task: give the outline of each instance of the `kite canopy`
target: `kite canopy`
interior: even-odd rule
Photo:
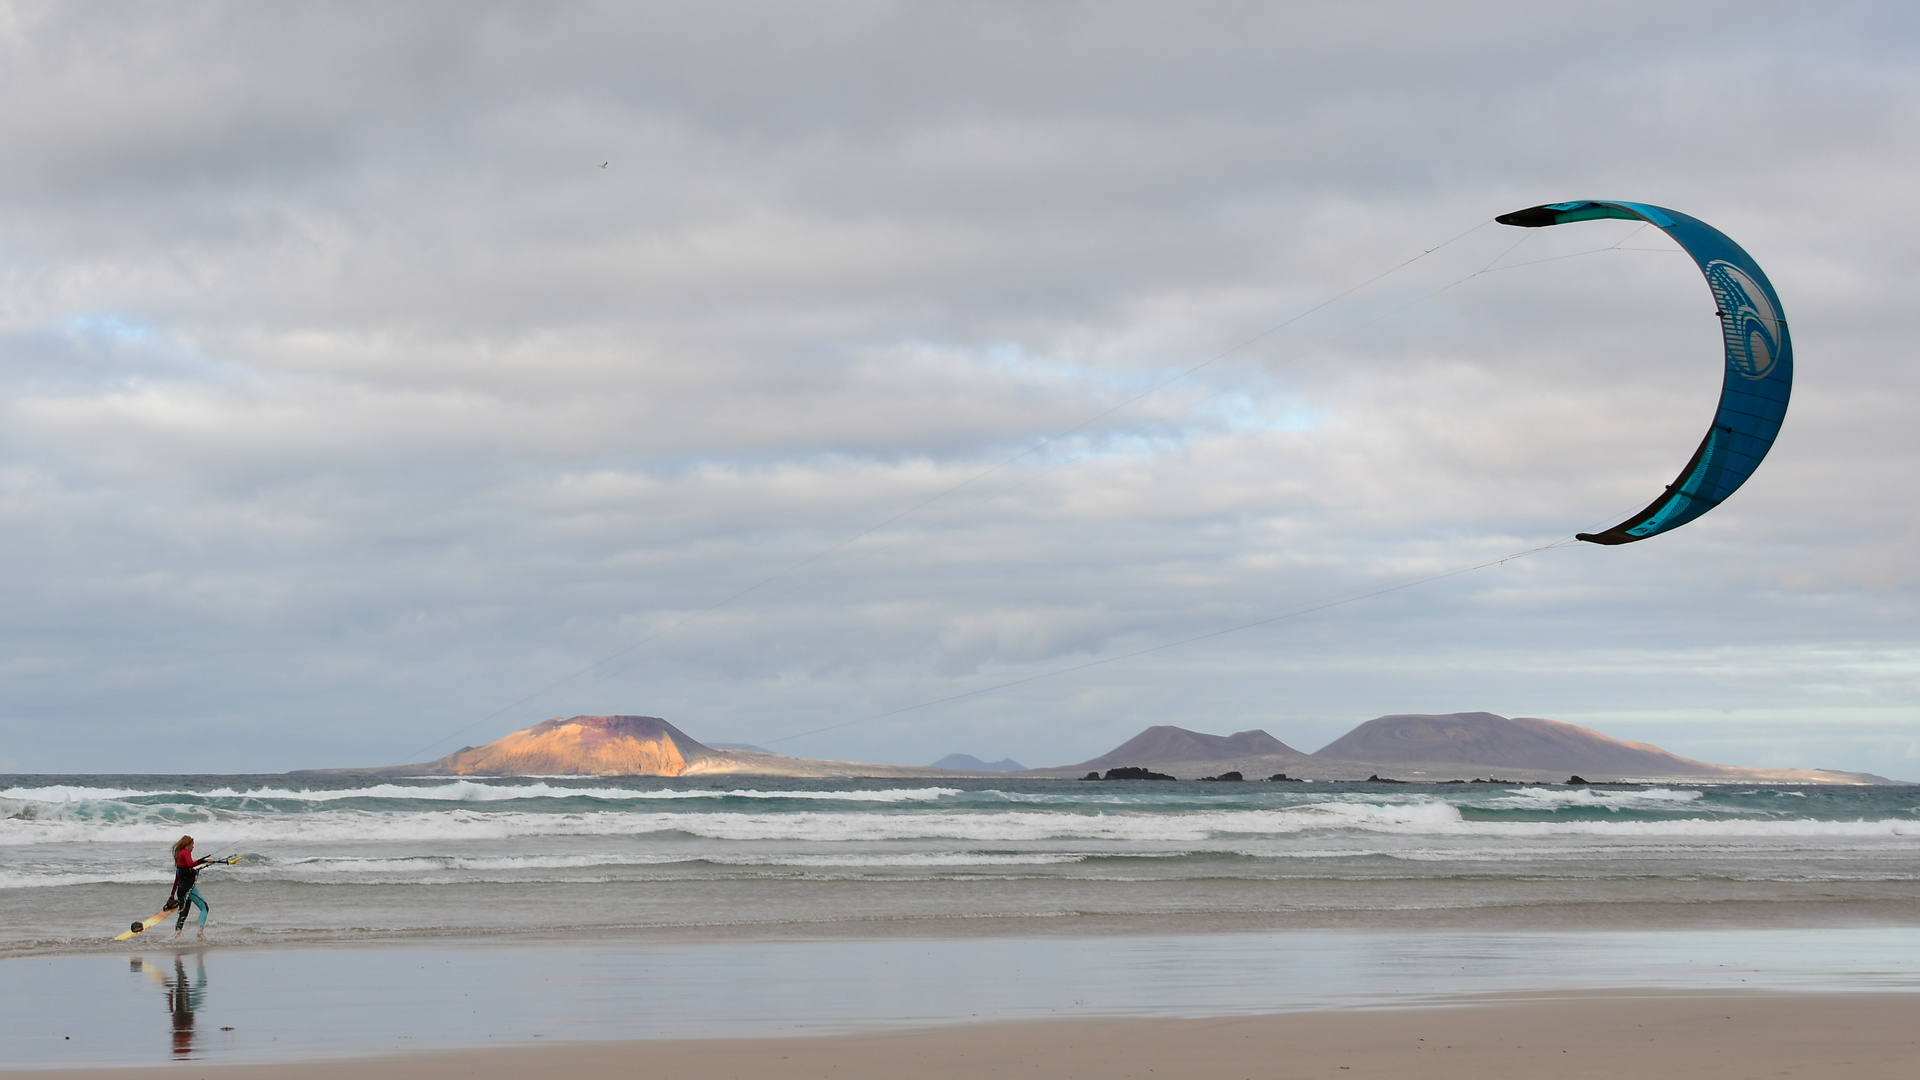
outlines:
[[[1743,249],[1715,228],[1684,214],[1646,204],[1606,201],[1576,201],[1538,206],[1497,217],[1499,223],[1534,228],[1602,218],[1617,218],[1650,222],[1670,235],[1699,265],[1714,296],[1723,330],[1726,370],[1718,410],[1706,436],[1677,479],[1645,509],[1602,533],[1577,535],[1577,539],[1605,545],[1626,544],[1678,528],[1723,502],[1754,472],[1774,442],[1786,412],[1792,381],[1792,350],[1781,304],[1765,273]]]

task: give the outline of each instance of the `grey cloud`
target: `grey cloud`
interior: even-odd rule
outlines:
[[[389,761],[567,711],[656,712],[700,736],[756,742],[1144,647],[1529,548],[1641,505],[1693,449],[1717,380],[1705,292],[1684,260],[1654,251],[1581,256],[1485,274],[1393,313],[1490,263],[1519,238],[1492,225],[1103,419],[1087,420],[1491,215],[1547,198],[1623,194],[1694,211],[1743,240],[1776,277],[1794,322],[1802,379],[1778,453],[1735,500],[1678,535],[1628,549],[1563,551],[1258,630],[781,744],[790,752],[931,761],[963,725],[1005,741],[967,745],[1027,761],[1076,760],[1156,721],[1224,731],[1259,725],[1304,746],[1374,713],[1467,708],[1558,716],[1673,745],[1844,757],[1791,763],[1908,771],[1912,664],[1915,379],[1905,299],[1914,281],[1914,20],[1900,5],[1622,7],[1604,29],[1523,6],[867,5],[816,6],[432,5],[349,8],[15,6],[0,33],[0,295],[0,667],[2,756],[32,768],[254,768]],[[1509,262],[1568,255],[1631,233],[1609,224],[1528,236]],[[546,697],[487,720],[506,704],[657,634]]]

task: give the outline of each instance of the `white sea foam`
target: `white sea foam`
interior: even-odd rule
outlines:
[[[30,870],[16,869],[0,870],[0,889],[42,888],[94,884],[165,884],[173,878],[170,872],[155,871],[150,868],[130,869],[120,871],[84,870]]]
[[[98,788],[55,785],[29,788],[17,787],[0,790],[0,800],[15,800],[27,802],[70,803],[98,800],[112,800],[161,795],[194,794],[186,791],[122,788]]]
[[[584,874],[580,871],[656,871],[662,867],[700,863],[717,867],[880,870],[954,869],[1059,865],[1084,861],[1091,856],[1077,852],[1026,853],[943,851],[808,854],[796,853],[724,853],[683,851],[672,853],[628,853],[556,858],[466,858],[462,857],[320,858],[284,861],[267,868],[256,868],[255,879],[299,883],[340,883],[356,881],[393,884],[530,883],[553,882],[588,883],[616,880],[613,876]],[[143,866],[107,870],[95,869],[36,872],[0,872],[0,889],[31,889],[100,884],[164,885],[172,875]]]
[[[679,850],[648,852],[625,851],[573,856],[507,856],[491,857],[429,856],[388,858],[317,857],[280,863],[275,872],[293,877],[344,874],[420,875],[440,871],[491,873],[663,866],[693,862],[745,867],[852,867],[889,868],[1052,865],[1085,860],[1089,855],[1079,852],[1007,852],[945,851],[804,853],[800,852],[729,852]]]
[[[1268,810],[1194,810],[1151,813],[1082,813],[1037,810],[981,811],[905,809],[884,812],[811,810],[776,812],[715,811],[685,812],[649,809],[540,812],[455,805],[443,810],[374,811],[351,808],[320,810],[294,815],[202,810],[198,821],[183,817],[177,807],[137,807],[124,817],[104,820],[58,813],[0,819],[0,845],[79,843],[164,843],[176,837],[184,824],[201,832],[203,847],[287,843],[489,841],[546,836],[683,837],[728,841],[861,843],[887,841],[1038,842],[1064,840],[1165,843],[1195,843],[1233,837],[1273,837],[1330,832],[1501,838],[1587,837],[1701,839],[1843,837],[1920,838],[1920,821],[1905,819],[1839,821],[1808,819],[1695,817],[1621,820],[1524,821],[1465,819],[1457,807],[1438,798],[1395,802],[1328,801]]]
[[[1696,802],[1704,797],[1701,791],[1658,788],[1640,789],[1614,789],[1529,787],[1489,800],[1484,805],[1493,808],[1529,808],[1558,809],[1568,807],[1599,808],[1617,811],[1632,809],[1666,808],[1672,805]]]
[[[593,868],[620,865],[646,865],[677,860],[669,854],[650,858],[643,853],[603,853],[559,856],[549,855],[468,856],[429,854],[391,857],[367,857],[328,855],[278,860],[275,866],[276,872],[286,874],[323,874],[346,873],[420,874],[440,870],[483,871]]]

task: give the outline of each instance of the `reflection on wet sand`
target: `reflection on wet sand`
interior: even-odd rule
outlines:
[[[1625,932],[1319,932],[1235,934],[826,939],[662,945],[599,940],[361,946],[312,950],[154,950],[128,972],[134,954],[0,958],[0,985],[23,987],[0,1012],[0,1080],[12,1069],[71,1069],[219,1060],[239,1065],[391,1055],[425,1050],[639,1039],[742,1039],[1072,1018],[1225,1017],[1351,1009],[1380,1010],[1483,998],[1556,997],[1570,1002],[1611,995],[1657,994],[1670,1001],[1729,995],[1899,992],[1909,1008],[1920,1007],[1920,926],[1869,926],[1860,928]],[[156,1037],[155,984],[164,992],[170,1038]],[[219,967],[221,997],[210,997],[213,967]],[[1910,1053],[1899,1076],[1915,1075]]]
[[[168,976],[157,965],[150,965],[140,958],[131,959],[130,966],[133,971],[143,971],[158,981],[166,991],[172,1031],[172,1053],[175,1058],[186,1058],[192,1055],[194,1048],[196,1012],[204,1007],[207,979],[203,954],[193,953],[194,972],[190,981],[185,962],[186,954],[175,954],[172,975]]]

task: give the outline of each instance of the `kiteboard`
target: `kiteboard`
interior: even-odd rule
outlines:
[[[133,922],[130,929],[117,935],[113,940],[118,941],[127,940],[153,927],[176,913],[178,909],[176,906],[170,906],[140,921]]]

